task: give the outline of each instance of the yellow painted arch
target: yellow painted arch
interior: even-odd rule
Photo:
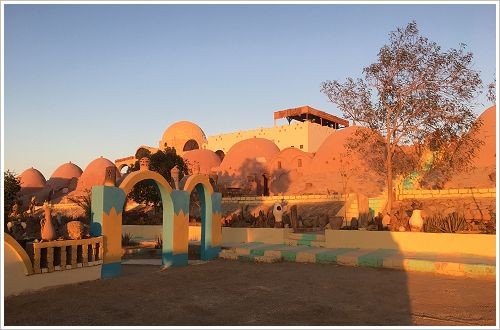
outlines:
[[[164,177],[158,173],[153,171],[147,170],[137,171],[133,172],[126,176],[126,177],[122,182],[118,188],[122,189],[127,196],[128,194],[137,183],[144,180],[154,180],[158,184],[164,187],[168,191],[169,195],[173,190],[170,185]]]
[[[184,184],[183,190],[189,193],[191,193],[196,186],[196,185],[201,184],[202,184],[211,197],[212,193],[213,195],[213,188],[211,184],[210,183],[208,176],[197,174],[198,175],[193,175],[189,176]]]
[[[29,275],[33,274],[33,267],[30,259],[26,252],[21,246],[13,237],[6,233],[4,233],[4,242],[12,247],[13,249],[18,255],[22,261],[26,269],[25,272],[28,276]]]

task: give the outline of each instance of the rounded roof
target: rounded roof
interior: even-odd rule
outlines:
[[[164,132],[162,138],[160,142],[160,150],[164,148],[166,143],[168,147],[175,147],[177,152],[182,152],[185,143],[190,140],[195,140],[198,144],[199,148],[203,144],[207,142],[206,135],[200,127],[194,123],[189,121],[179,121],[169,126]]]
[[[492,106],[487,109],[480,115],[478,119],[481,120],[482,124],[478,129],[475,136],[478,139],[485,143],[480,147],[474,160],[474,164],[477,166],[495,166],[496,162],[496,148],[497,150],[496,141],[496,106]]]
[[[71,163],[73,162],[69,162],[61,165],[53,172],[50,178],[61,178],[66,179],[79,178],[82,174],[83,172],[81,168],[75,164]]]
[[[303,162],[303,167],[307,167],[312,159],[313,158],[311,153],[308,153],[294,147],[287,147],[278,153],[271,159],[272,167],[277,168],[278,166],[278,162],[281,162],[281,168],[297,168],[298,166],[295,159],[301,158]]]
[[[94,160],[89,163],[81,175],[78,181],[77,190],[82,190],[89,189],[96,185],[103,185],[105,180],[105,171],[106,167],[111,166],[115,166],[115,164],[108,159],[101,156],[101,157]],[[116,172],[116,180],[120,179],[120,173],[117,167]]]
[[[334,133],[327,137],[318,149],[314,157],[315,161],[327,161],[331,159],[336,156],[340,156],[340,153],[345,153],[347,148],[346,145],[350,138],[354,138],[357,131],[361,129],[362,130],[367,130],[369,129],[364,127],[358,126],[350,126],[345,128],[337,130]]]
[[[198,150],[193,150],[185,152],[182,156],[184,160],[188,161],[191,168],[197,164],[199,164],[200,168],[200,173],[205,174],[210,174],[210,170],[214,167],[219,166],[221,162],[219,158],[216,153],[210,150],[202,149],[196,149]]]
[[[301,156],[309,158],[312,158],[312,154],[309,153],[294,147],[287,147],[282,150],[274,157],[275,159],[279,158],[288,159],[292,159],[296,157]]]
[[[273,156],[280,152],[280,150],[275,143],[270,140],[263,138],[252,138],[240,141],[239,141],[230,148],[220,166],[221,170],[230,168],[236,170],[242,165],[244,161],[248,159],[262,163],[262,161],[267,163],[271,160]]]
[[[20,174],[19,176],[21,188],[42,188],[46,185],[46,180],[42,173],[36,169],[32,167],[28,169],[27,169]]]
[[[478,119],[482,120],[482,125],[480,129],[479,130],[489,137],[491,137],[495,138],[496,130],[496,106],[494,105],[485,110],[479,117]]]

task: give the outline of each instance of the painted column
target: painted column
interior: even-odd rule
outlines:
[[[173,266],[183,266],[188,264],[189,224],[189,200],[190,196],[187,192],[180,190],[172,190],[171,197],[173,202],[174,210],[173,228],[171,229],[164,225],[163,228],[163,237],[171,236],[170,242],[174,242],[169,250],[165,250],[165,239],[164,242],[162,254],[163,261],[162,263],[164,267]]]
[[[212,259],[210,250],[212,245],[212,206],[211,193],[200,183],[195,186],[200,200],[201,210],[200,214],[201,216],[201,235],[200,256],[201,260],[207,260]]]
[[[221,208],[222,194],[215,192],[211,195],[212,205],[212,209],[211,238],[211,246],[208,255],[208,259],[217,258],[220,252],[221,248],[221,242],[222,238],[221,229],[221,219],[222,221]]]
[[[121,272],[121,261],[122,249],[121,245],[122,225],[122,212],[126,197],[125,193],[122,189],[112,186],[94,186],[92,189],[92,215],[91,232],[92,236],[103,236],[103,263],[101,273],[101,278],[109,278],[119,276]]]

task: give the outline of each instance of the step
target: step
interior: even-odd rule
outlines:
[[[269,256],[263,255],[265,256],[254,256],[253,259],[255,262],[266,263],[273,263],[280,262],[283,260],[281,256]]]
[[[234,260],[251,261],[261,263],[270,263],[281,262],[283,258],[280,253],[273,255],[254,255],[250,253],[251,249],[245,248],[229,248],[221,250],[219,254],[219,258],[227,260]]]
[[[285,242],[286,245],[293,246],[301,246],[320,247],[326,247],[326,242],[324,241],[303,241],[291,239],[286,239]]]
[[[304,233],[288,233],[288,238],[290,239],[304,241],[326,241],[325,235],[324,234]]]
[[[221,250],[219,254],[219,258],[229,260],[238,260],[238,254],[233,250],[227,249],[223,249],[225,250]]]
[[[312,233],[288,233],[287,239],[285,239],[285,244],[292,246],[300,246],[321,247],[326,247],[326,238],[324,234]]]

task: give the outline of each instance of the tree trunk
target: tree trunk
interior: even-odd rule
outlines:
[[[389,215],[392,215],[393,194],[392,189],[393,191],[393,185],[392,176],[393,178],[392,169],[393,171],[392,164],[392,154],[390,146],[387,146],[387,199],[387,205],[386,210]]]

